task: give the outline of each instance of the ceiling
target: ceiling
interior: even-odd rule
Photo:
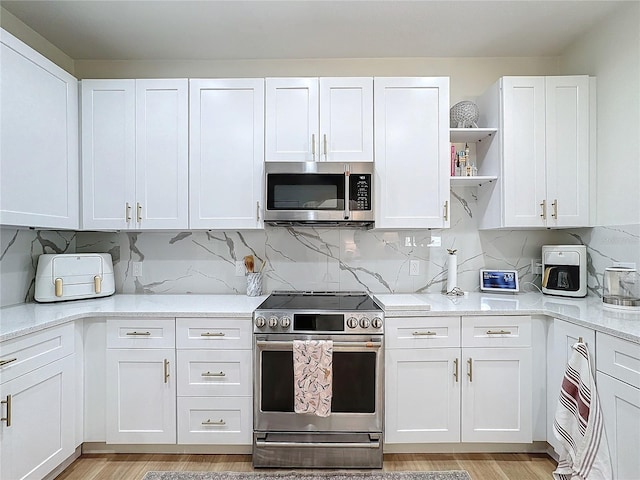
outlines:
[[[513,1],[427,1],[376,0],[342,1],[307,0],[271,1],[217,0],[201,1],[179,0],[168,1],[32,0],[1,0],[4,8],[75,60],[177,60],[417,57],[505,57],[556,56],[585,32],[624,2],[581,0]]]

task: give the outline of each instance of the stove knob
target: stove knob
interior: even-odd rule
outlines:
[[[360,327],[364,329],[368,328],[370,325],[370,321],[368,318],[364,317],[360,320]]]
[[[261,328],[263,328],[264,327],[266,323],[266,319],[262,316],[258,316],[255,320],[255,323],[256,327]]]
[[[268,324],[270,328],[276,328],[278,325],[278,317],[274,316],[271,316],[269,319]]]
[[[371,324],[373,328],[379,329],[381,328],[383,324],[382,319],[378,317],[374,317],[372,320]]]
[[[289,317],[286,316],[281,319],[280,324],[283,328],[288,328],[290,325],[291,321]]]
[[[352,329],[356,328],[358,325],[358,321],[355,317],[351,317],[347,319],[347,326]]]

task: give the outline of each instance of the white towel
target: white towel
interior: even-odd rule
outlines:
[[[331,412],[332,388],[332,361],[333,341],[327,340],[294,340],[293,345],[294,389],[294,412],[300,414],[314,414],[321,417],[328,417]]]
[[[554,421],[554,435],[560,441],[559,464],[553,475],[555,480],[611,480],[613,475],[601,410],[591,369],[588,349],[584,343],[576,343],[566,368]]]

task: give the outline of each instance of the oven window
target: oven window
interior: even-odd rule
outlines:
[[[267,179],[267,209],[272,210],[344,210],[345,186],[345,174],[268,174]]]
[[[331,412],[336,413],[375,413],[376,385],[376,352],[333,352],[333,391]],[[267,412],[294,412],[294,402],[293,356],[291,351],[262,351],[261,410]]]

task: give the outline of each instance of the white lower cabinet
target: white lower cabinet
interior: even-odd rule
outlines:
[[[76,379],[75,370],[75,356],[73,352],[73,323],[13,340],[1,344],[0,371],[2,375],[0,382],[0,418],[0,478],[10,480],[43,478],[74,453],[76,447],[75,402]]]
[[[604,420],[609,449],[612,461],[615,480],[637,480],[640,470],[640,456],[637,449],[640,444],[640,345],[598,332],[596,337],[597,355],[597,364],[596,383]]]
[[[526,443],[532,442],[532,355],[530,345],[531,317],[523,316],[479,317],[412,317],[387,319],[385,443],[400,443],[475,442]],[[497,347],[481,347],[483,343],[501,345]],[[463,331],[461,349],[460,323]],[[485,334],[474,336],[481,329]]]
[[[250,444],[252,429],[252,397],[178,397],[178,444],[221,444],[225,445],[238,444]]]

